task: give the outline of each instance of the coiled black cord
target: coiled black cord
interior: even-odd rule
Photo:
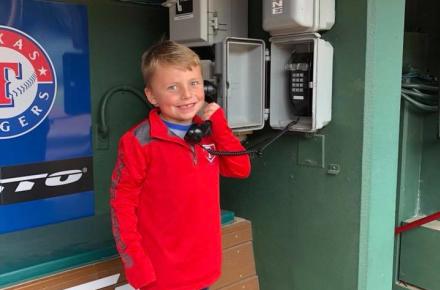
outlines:
[[[247,154],[252,155],[262,156],[263,151],[271,144],[288,131],[290,127],[298,123],[300,118],[298,117],[297,119],[289,123],[286,127],[260,148],[258,149],[253,149],[238,151],[218,151],[203,147],[203,145],[197,144],[200,146],[209,153],[213,155],[220,156],[238,156]],[[259,144],[257,144],[252,147],[254,147]]]

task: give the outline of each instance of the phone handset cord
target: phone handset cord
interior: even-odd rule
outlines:
[[[213,155],[220,156],[238,156],[242,155],[249,154],[249,155],[254,154],[258,156],[261,156],[264,150],[271,144],[288,131],[290,127],[298,123],[300,118],[298,117],[297,119],[291,122],[281,131],[259,149],[253,149],[238,151],[219,151],[207,148],[200,144],[197,144],[200,146],[209,153]],[[258,145],[257,143],[255,146]]]

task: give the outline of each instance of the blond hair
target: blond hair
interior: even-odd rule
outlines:
[[[147,87],[158,65],[170,65],[178,67],[183,69],[190,70],[195,66],[201,67],[199,58],[197,54],[189,48],[185,46],[169,40],[162,40],[151,47],[142,55],[141,68],[144,81]]]

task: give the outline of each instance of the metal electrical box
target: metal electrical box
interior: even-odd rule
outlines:
[[[198,46],[208,46],[223,41],[224,38],[230,36],[243,37],[247,37],[248,26],[247,11],[248,7],[247,0],[181,0],[170,6],[169,13],[170,39],[184,44],[191,47]]]
[[[275,37],[271,38],[271,46],[270,53],[265,47],[264,41],[258,39],[226,38],[217,51],[217,62],[221,58],[222,72],[220,79],[219,103],[225,110],[229,125],[235,132],[243,131],[263,129],[265,120],[266,62],[270,60],[270,90],[269,125],[275,129],[282,129],[295,119],[299,118],[299,122],[291,127],[290,131],[314,132],[323,127],[331,121],[332,71],[333,49],[330,43],[320,38],[319,34],[307,34]],[[306,83],[310,92],[310,107],[306,113],[296,110],[292,96],[297,99],[301,96],[291,90],[295,89],[299,91],[300,87],[293,88],[289,81],[289,73],[286,68],[293,51],[300,54],[310,54],[310,79]],[[302,81],[299,76],[295,78]]]
[[[265,45],[264,41],[257,39],[233,38],[227,38],[221,43],[221,48],[216,50],[216,63],[221,66],[221,72],[219,81],[220,86],[218,103],[224,108],[230,128],[236,131],[245,131],[262,129],[264,127],[265,91]]]
[[[333,48],[330,43],[322,39],[318,31],[330,29],[334,25],[335,19],[335,0],[293,0],[289,1],[277,0],[263,0],[263,28],[271,34],[270,95],[270,124],[272,128],[282,129],[291,121],[299,117],[299,122],[290,129],[295,131],[314,132],[329,123],[331,119],[332,81],[333,59]]]
[[[281,129],[288,125],[291,121],[299,117],[299,122],[290,129],[294,131],[313,132],[323,127],[329,123],[331,119],[333,55],[333,48],[330,43],[320,38],[320,34],[304,34],[300,35],[279,36],[271,38],[271,53],[270,76],[271,80],[270,89],[270,127],[277,129]],[[304,83],[304,90],[310,90],[309,108],[306,113],[295,109],[295,102],[300,101],[308,101],[300,99],[301,95],[291,91],[295,90],[300,91],[302,87],[296,88],[289,84],[289,75],[286,71],[286,65],[291,57],[292,53],[310,55],[310,79]],[[299,85],[302,81],[301,76],[292,76],[300,80]]]
[[[335,21],[335,0],[293,0],[289,1],[277,0],[263,0],[263,29],[271,33],[271,35],[279,35],[305,33],[315,32],[323,30],[330,30]]]

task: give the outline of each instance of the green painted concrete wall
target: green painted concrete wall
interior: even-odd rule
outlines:
[[[406,0],[406,6],[405,33],[420,36],[419,41],[410,42],[406,48],[407,59],[418,65],[414,66],[424,73],[440,77],[440,55],[438,52],[440,48],[440,19],[437,14],[440,10],[440,2],[435,0]],[[417,116],[417,120],[411,120],[417,123],[420,127],[417,138],[411,138],[411,140],[417,140],[421,147],[416,149],[407,156],[416,156],[420,159],[418,163],[419,171],[419,177],[410,175],[415,180],[419,179],[418,193],[420,191],[419,210],[420,214],[429,214],[440,210],[440,180],[438,177],[438,166],[440,159],[440,143],[437,137],[438,127],[438,114],[434,113],[429,114],[415,113],[413,109],[412,116]],[[401,134],[415,134],[408,130],[403,130]],[[422,49],[423,53],[418,55],[416,51]],[[427,45],[420,44],[422,39]]]
[[[90,52],[92,106],[93,112],[93,124],[98,125],[99,105],[102,98],[108,90],[123,85],[128,85],[142,92],[144,87],[140,68],[141,55],[149,46],[167,34],[168,28],[168,15],[167,10],[161,7],[156,7],[142,5],[124,4],[117,1],[108,0],[104,1],[88,1],[90,24]],[[119,138],[126,130],[145,117],[146,107],[134,94],[123,92],[118,92],[111,97],[107,110],[107,119],[110,130],[109,138],[103,142],[108,144],[108,149],[99,149],[99,140],[95,126],[94,137],[95,188],[97,192],[96,199],[97,209],[100,213],[109,214],[108,199],[109,177],[113,168]]]
[[[399,279],[409,284],[417,286],[421,289],[438,290],[440,289],[440,277],[438,274],[438,268],[440,265],[440,255],[437,254],[439,250],[440,233],[439,228],[439,222],[436,221],[419,228],[417,228],[403,234],[401,238],[401,248],[399,270]]]
[[[332,43],[335,49],[334,63],[333,118],[331,124],[319,133],[325,136],[325,166],[330,163],[338,163],[342,172],[337,176],[328,175],[325,168],[298,166],[298,143],[309,140],[302,135],[292,134],[283,137],[266,150],[265,155],[261,158],[253,160],[251,178],[245,181],[225,180],[222,184],[222,206],[252,220],[257,268],[262,289],[356,289],[357,281],[361,176],[362,127],[365,63],[365,3],[358,4],[347,1],[339,1],[336,13],[337,17],[336,25],[323,36]],[[249,27],[262,27],[258,3],[250,3],[250,10],[254,9],[258,11],[250,14],[252,23]]]
[[[406,183],[418,181],[417,188],[403,188],[407,191],[419,192],[418,214],[429,214],[440,210],[440,183],[438,165],[440,161],[440,143],[438,138],[438,113],[432,113],[428,114],[418,112],[414,110],[404,111],[404,118],[409,118],[409,126],[416,126],[416,128],[402,128],[402,136],[408,136],[410,144],[418,144],[409,152],[405,153],[406,158],[414,158],[418,159],[412,167],[420,172],[413,174],[409,174],[407,179],[403,178],[402,182]],[[417,64],[413,65],[423,73],[440,77],[440,55],[438,52],[440,48],[440,19],[437,14],[440,10],[440,2],[435,0],[407,0],[406,5],[405,34],[419,35],[418,41],[409,42],[405,48],[408,61]],[[401,195],[405,204],[406,197],[409,193],[402,192]],[[402,213],[401,218],[408,218],[406,213]],[[424,53],[416,54],[421,48]],[[427,44],[421,44],[422,41]]]
[[[402,103],[401,125],[399,163],[400,163],[399,177],[398,198],[397,200],[398,208],[397,224],[404,221],[419,214],[420,210],[420,194],[419,190],[420,186],[421,164],[422,160],[423,138],[423,124],[424,114],[415,110],[406,102]]]
[[[440,211],[440,170],[439,166],[440,162],[440,141],[437,136],[438,128],[438,114],[431,114],[424,119],[424,125],[423,152],[421,168],[421,178],[420,191],[422,192],[421,211],[425,214],[431,214]]]
[[[440,211],[440,180],[439,176],[440,152],[440,141],[438,138],[438,114],[428,114],[424,119],[423,130],[423,144],[422,153],[420,190],[422,194],[421,207],[421,211],[425,214],[430,214],[434,212]],[[429,34],[429,47],[427,55],[427,71],[432,74],[440,78],[440,18],[438,13],[440,10],[440,2],[432,0],[424,1],[415,1],[413,0],[408,3],[415,3],[412,5],[417,5],[415,10],[412,15],[416,20],[418,25],[414,24],[419,30]]]
[[[425,113],[418,110],[404,101],[401,112],[401,135],[399,159],[399,174],[396,224],[399,225],[411,217],[430,214],[440,210],[440,185],[438,165],[440,161],[440,142],[437,137],[438,127],[438,113]],[[406,68],[409,64],[423,73],[439,76],[440,72],[440,59],[438,53],[440,46],[440,21],[438,14],[440,7],[440,2],[433,0],[407,0],[405,16],[405,44],[404,51]],[[424,289],[440,289],[437,271],[439,265],[436,245],[440,242],[437,229],[421,228],[404,233],[396,239],[395,256],[395,277]],[[403,289],[396,285],[394,289]]]
[[[379,1],[368,1],[367,16],[367,38],[365,100],[362,189],[361,231],[359,281],[358,289],[391,289],[393,284],[392,273],[396,197],[399,124],[400,108],[400,87],[401,77],[404,16],[404,3],[400,1]]]
[[[335,48],[333,94],[333,115],[331,124],[320,132],[325,138],[325,168],[298,166],[298,142],[307,142],[307,137],[291,134],[272,146],[262,158],[254,160],[251,178],[245,181],[224,180],[222,190],[223,206],[249,218],[253,223],[258,272],[260,276],[262,289],[348,289],[392,289],[393,234],[396,190],[400,95],[400,81],[403,33],[403,3],[399,1],[341,1],[336,2],[336,26],[322,36],[332,43]],[[328,175],[326,168],[329,164],[338,164],[342,170],[338,176]]]

